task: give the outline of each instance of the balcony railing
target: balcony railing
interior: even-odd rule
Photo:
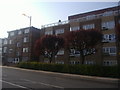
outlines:
[[[67,21],[58,22],[49,24],[43,25],[40,27],[43,28],[55,26],[67,24],[69,23],[69,20],[65,20]]]
[[[45,28],[55,26],[62,25],[74,22],[83,22],[84,21],[97,19],[107,16],[115,16],[119,15],[120,13],[120,9],[118,12],[118,10],[114,10],[116,11],[106,11],[106,12],[94,15],[95,14],[91,15],[90,15],[83,17],[75,19],[68,20],[60,22],[53,23],[40,26],[42,27],[40,28]],[[118,13],[119,11],[119,14]]]

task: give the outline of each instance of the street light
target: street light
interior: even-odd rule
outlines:
[[[31,46],[32,42],[31,44],[32,38],[32,33],[30,33],[31,31],[31,19],[32,17],[25,14],[21,14],[29,18],[30,22],[29,23],[29,41],[30,39],[29,43],[30,47],[29,45],[29,53],[28,56],[30,60],[31,58],[31,48],[32,44]]]
[[[32,17],[25,14],[21,14],[29,18],[30,20],[30,25],[29,25],[31,28],[31,21]]]

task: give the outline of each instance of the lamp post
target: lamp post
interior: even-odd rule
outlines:
[[[21,14],[29,18],[30,22],[29,25],[31,28],[31,21],[32,17],[25,14]]]
[[[32,37],[31,26],[31,19],[32,17],[25,14],[21,14],[29,18],[29,44],[28,57],[30,61],[31,57],[31,52],[32,40],[31,41]]]

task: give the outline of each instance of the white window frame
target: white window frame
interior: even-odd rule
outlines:
[[[23,48],[23,53],[27,52],[26,53],[28,52],[28,48]]]
[[[10,36],[14,36],[15,34],[15,32],[10,32]]]
[[[117,60],[104,60],[103,63],[104,66],[110,66],[117,65]]]
[[[85,60],[85,64],[87,64],[91,65],[95,64],[95,62],[91,60],[87,60],[86,62]]]
[[[83,28],[84,30],[93,29],[95,28],[95,24],[85,24],[87,25],[83,25]]]
[[[57,29],[56,31],[55,29],[55,34],[58,35],[59,34],[63,34],[64,33],[64,29]]]
[[[50,31],[45,31],[45,35],[53,35],[53,30],[48,30]]]
[[[116,40],[116,35],[114,34],[104,34],[103,37],[103,41],[111,42],[115,42]]]
[[[24,33],[29,33],[30,29],[26,29],[25,28]]]
[[[3,47],[3,53],[7,53],[7,47]]]
[[[64,64],[64,61],[56,61],[56,64]]]
[[[95,16],[97,15],[89,15],[87,16],[86,17],[87,20],[95,19]]]
[[[107,11],[103,13],[103,16],[111,16],[115,13],[112,11]]]
[[[106,53],[110,55],[116,55],[117,53],[116,47],[114,46],[112,47],[103,47],[103,53]],[[111,49],[114,49],[114,52],[111,52]]]
[[[20,52],[16,52],[16,55],[19,56],[20,56]]]
[[[64,50],[59,50],[57,54],[58,55],[64,55]]]
[[[13,49],[9,49],[9,53],[12,53],[13,51]]]
[[[3,44],[7,44],[8,42],[6,38],[3,42]]]
[[[9,40],[9,44],[12,44],[12,40]]]
[[[24,37],[23,41],[24,43],[29,42],[29,38],[28,37]]]
[[[80,61],[76,61],[72,60],[71,62],[70,60],[70,64],[80,64]]]
[[[18,35],[22,34],[22,31],[20,29],[18,32]]]
[[[74,27],[70,27],[70,31],[75,31],[80,30],[80,26],[72,26]]]
[[[105,28],[108,29],[114,29],[115,27],[115,22],[113,21],[105,21],[107,22],[102,22],[102,26],[101,24],[103,30]]]

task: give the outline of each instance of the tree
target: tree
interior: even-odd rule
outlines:
[[[89,55],[94,54],[96,49],[93,48],[97,45],[97,44],[101,42],[103,36],[99,31],[95,30],[79,30],[77,31],[71,31],[67,36],[66,34],[67,42],[69,44],[67,44],[69,48],[75,49],[76,50],[80,52],[80,59],[82,64],[84,64],[85,56]]]
[[[49,62],[51,63],[53,59],[60,49],[64,47],[65,40],[63,40],[65,39],[59,36],[53,35],[46,35],[40,38],[40,39],[36,41],[35,47],[36,55],[43,55],[49,58]]]

